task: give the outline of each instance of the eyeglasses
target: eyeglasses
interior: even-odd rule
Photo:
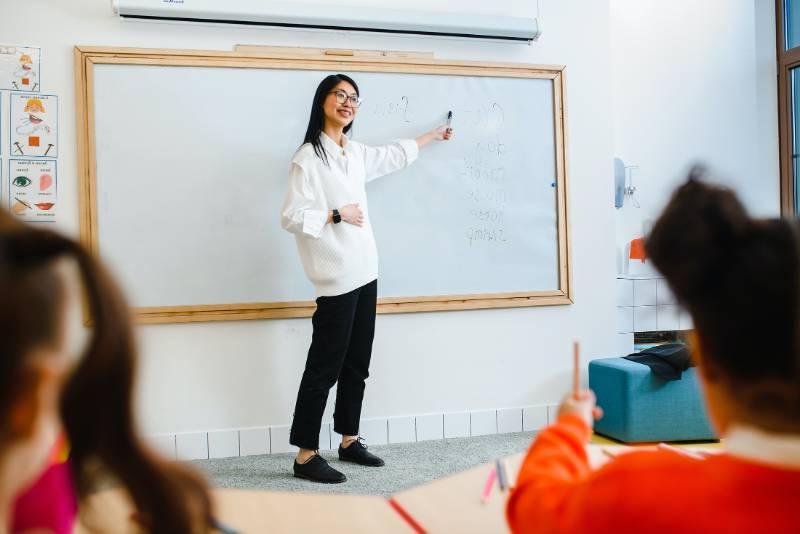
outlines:
[[[338,104],[344,104],[348,99],[352,107],[358,108],[362,103],[362,99],[357,95],[349,95],[343,91],[338,90],[336,91],[332,91],[328,94],[335,94]]]

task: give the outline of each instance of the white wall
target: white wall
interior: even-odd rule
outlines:
[[[691,162],[703,162],[709,165],[717,180],[734,188],[753,213],[765,216],[779,214],[779,187],[775,17],[773,0],[673,0],[666,2],[655,0],[610,0],[615,155],[631,165],[639,165],[634,176],[640,208],[628,204],[616,213],[620,259],[626,242],[643,234],[643,222],[654,220],[675,186],[683,180]]]
[[[568,388],[571,341],[579,337],[587,357],[610,356],[614,351],[614,216],[610,180],[613,151],[609,6],[606,0],[555,0],[546,4],[544,38],[533,46],[427,38],[337,34],[236,27],[123,22],[113,18],[108,0],[0,0],[0,41],[12,44],[31,44],[43,46],[42,89],[61,95],[60,227],[77,236],[78,221],[72,45],[99,45],[230,50],[235,43],[419,50],[433,51],[440,57],[479,60],[567,64],[569,206],[575,305],[562,307],[380,316],[364,413],[366,417],[521,406],[555,403]],[[311,334],[309,319],[150,326],[139,328],[143,361],[138,406],[146,430],[153,433],[230,428],[288,423]],[[537,3],[520,0],[502,2],[421,0],[411,3],[419,7],[483,11],[489,6],[509,14],[530,14]],[[409,0],[394,0],[391,6],[409,6]]]
[[[719,172],[720,179],[734,186],[756,214],[776,214],[779,206],[775,74],[774,3],[770,0],[678,0],[666,3],[653,0],[578,0],[545,2],[543,41],[532,46],[430,38],[308,32],[220,26],[121,22],[113,17],[108,0],[0,0],[0,43],[43,46],[42,90],[61,95],[60,228],[77,236],[78,223],[72,45],[98,45],[229,50],[236,43],[420,50],[433,51],[442,58],[567,64],[569,202],[576,305],[566,307],[380,316],[364,415],[370,417],[555,403],[567,387],[570,340],[580,338],[588,358],[614,354],[615,220],[619,244],[641,232],[642,221],[653,218],[691,161],[704,160]],[[149,326],[139,328],[142,353],[139,408],[147,432],[175,432],[288,423],[310,336],[310,320],[284,320]],[[535,14],[535,2],[516,0],[488,3],[480,1],[400,0],[341,0],[341,5],[376,5],[528,15]],[[611,158],[616,155],[640,167],[637,176],[641,209],[613,210]]]

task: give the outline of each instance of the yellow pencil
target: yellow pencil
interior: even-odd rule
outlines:
[[[580,389],[579,362],[579,342],[574,340],[573,347],[573,398],[578,400]]]

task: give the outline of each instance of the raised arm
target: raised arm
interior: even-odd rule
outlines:
[[[419,148],[421,148],[436,140],[448,140],[451,138],[453,130],[449,127],[443,125],[421,135],[415,139]]]
[[[578,519],[571,513],[572,505],[578,503],[585,507],[585,490],[589,485],[581,485],[591,471],[586,446],[591,435],[595,406],[594,394],[590,391],[584,391],[579,399],[568,397],[562,401],[557,422],[541,431],[536,437],[521,467],[516,486],[507,505],[507,519],[513,533],[544,532],[573,531],[564,529]]]
[[[417,158],[419,149],[418,144],[413,140],[404,139],[383,146],[372,146],[364,145],[364,165],[366,180],[368,181],[402,169],[414,162]]]
[[[442,126],[421,135],[413,140],[401,140],[391,144],[382,146],[365,146],[365,168],[367,181],[374,179],[406,167],[415,161],[418,156],[419,149],[427,145],[434,140],[448,140],[452,135],[452,128]]]
[[[702,463],[710,460],[692,458],[684,453],[660,450],[643,450],[625,453],[596,469],[591,469],[586,447],[592,432],[592,418],[601,415],[594,407],[594,396],[585,390],[578,399],[565,399],[560,407],[558,420],[538,433],[523,463],[506,508],[507,523],[514,534],[528,534],[572,532],[627,532],[675,530],[657,522],[671,516],[673,509],[675,516],[683,513],[680,499],[672,500],[684,490],[691,487],[693,478],[703,477]],[[669,509],[665,514],[659,509],[665,506]],[[719,531],[730,531],[720,524]]]

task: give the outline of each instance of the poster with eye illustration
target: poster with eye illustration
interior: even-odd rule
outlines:
[[[9,164],[9,170],[7,179],[8,187],[8,205],[12,214],[28,222],[55,222],[58,198],[57,177],[57,162],[53,160],[38,160],[10,159]]]
[[[41,90],[40,80],[39,76],[41,51],[39,47],[7,45],[0,44],[0,89],[5,89],[17,91],[36,92]]]
[[[13,157],[50,157],[54,158],[58,156],[58,97],[53,95],[34,95],[22,93],[10,93],[10,112],[9,116],[10,128],[10,134],[9,138],[10,150],[9,155]]]

